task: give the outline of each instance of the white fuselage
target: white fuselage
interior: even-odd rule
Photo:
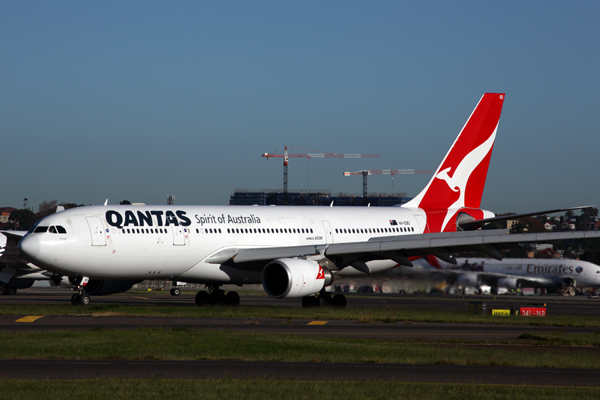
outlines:
[[[211,283],[261,283],[261,269],[252,270],[205,262],[210,256],[227,249],[238,249],[316,245],[367,241],[373,238],[419,234],[423,232],[425,216],[420,209],[393,207],[360,208],[354,207],[261,206],[82,206],[45,217],[21,242],[21,249],[44,268],[57,273],[73,276],[85,276],[95,279],[176,279],[181,281]],[[381,269],[393,267],[394,263],[379,264]]]

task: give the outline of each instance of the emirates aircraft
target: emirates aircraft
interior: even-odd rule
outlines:
[[[566,295],[574,295],[576,287],[583,288],[600,288],[600,266],[586,261],[570,259],[543,259],[521,258],[507,258],[503,260],[497,260],[489,258],[457,258],[457,264],[450,264],[431,256],[413,260],[414,268],[395,268],[385,273],[385,278],[400,278],[409,279],[414,278],[440,280],[452,284],[474,288],[480,291],[482,286],[490,286],[493,294],[498,294],[498,288],[512,289],[523,288],[546,288],[550,292],[557,293],[560,289]]]
[[[508,217],[496,217],[492,212],[479,209],[505,94],[487,93],[481,99],[425,189],[411,201],[401,206],[383,207],[233,206],[150,206],[110,205],[83,207],[62,211],[41,219],[20,242],[19,247],[24,257],[45,270],[80,280],[77,293],[72,296],[72,303],[89,304],[91,294],[108,294],[128,290],[134,283],[149,279],[167,279],[172,281],[206,284],[209,290],[196,293],[196,304],[239,304],[239,295],[233,291],[226,294],[219,286],[226,284],[262,284],[267,294],[275,298],[301,298],[304,306],[327,303],[344,307],[346,300],[343,295],[330,296],[324,289],[339,277],[384,271],[398,264],[412,266],[409,257],[433,255],[445,261],[455,263],[454,254],[476,251],[499,260],[503,246],[514,242],[591,237],[599,237],[600,232],[580,232],[508,235],[505,230],[477,230],[485,223]]]

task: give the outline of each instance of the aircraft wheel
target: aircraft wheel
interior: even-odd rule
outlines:
[[[8,295],[15,295],[17,292],[17,287],[15,286],[9,286],[7,292]]]
[[[346,298],[343,294],[337,294],[333,296],[331,304],[335,307],[346,307],[347,303]]]
[[[180,294],[180,289],[176,288],[172,288],[170,291],[170,294],[173,296],[179,296]]]
[[[208,304],[209,299],[209,295],[208,292],[204,291],[200,291],[196,294],[195,299],[196,306],[197,305],[204,305]]]
[[[234,291],[231,291],[226,294],[225,298],[226,304],[233,306],[238,306],[240,303],[240,297],[238,293]]]
[[[79,302],[79,295],[76,293],[71,296],[71,304],[74,305],[78,304]]]
[[[80,304],[83,306],[88,306],[91,300],[89,295],[87,294],[82,294],[80,297]]]
[[[7,294],[7,289],[5,285],[4,284],[0,284],[0,295],[2,295]]]

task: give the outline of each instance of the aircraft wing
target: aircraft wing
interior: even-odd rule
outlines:
[[[456,263],[453,253],[458,253],[478,251],[496,259],[503,259],[500,250],[508,248],[513,244],[524,242],[543,242],[556,240],[600,238],[600,231],[580,231],[537,233],[508,234],[506,229],[495,230],[463,231],[386,237],[366,242],[311,245],[304,246],[234,249],[227,249],[212,255],[206,262],[220,264],[227,262],[231,265],[272,260],[280,258],[316,255],[320,254],[329,258],[338,258],[344,266],[358,259],[367,260],[391,258],[395,260],[418,256],[433,255],[447,262]]]

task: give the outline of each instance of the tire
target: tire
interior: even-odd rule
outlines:
[[[170,291],[170,294],[173,296],[179,296],[180,294],[180,289],[174,288],[173,287]]]
[[[234,291],[231,291],[226,294],[225,298],[226,304],[233,306],[238,306],[240,303],[240,297],[238,293]]]
[[[17,292],[17,287],[15,286],[9,286],[7,292],[8,295],[15,295]]]
[[[74,305],[78,304],[79,302],[79,295],[76,293],[71,296],[71,304]]]
[[[196,294],[195,299],[195,301],[196,305],[200,305],[200,306],[208,304],[209,298],[209,294],[205,291],[200,291]]]
[[[0,295],[3,295],[7,293],[6,286],[4,284],[0,284]]]
[[[89,295],[87,294],[82,294],[80,298],[80,303],[82,306],[86,306],[89,305],[91,300]]]

